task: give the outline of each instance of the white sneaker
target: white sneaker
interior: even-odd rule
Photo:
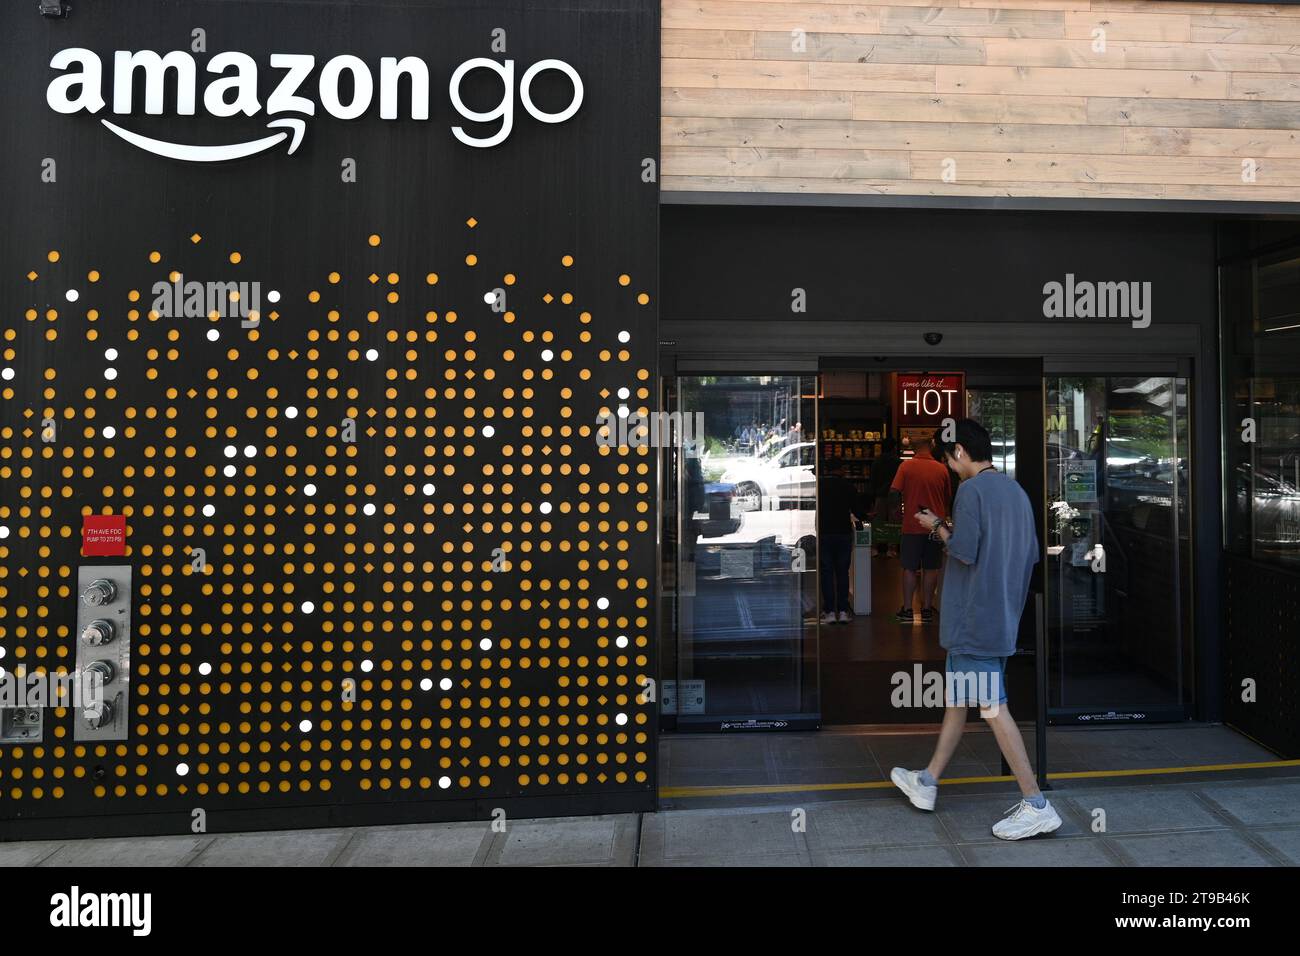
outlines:
[[[821,617],[821,624],[832,624],[836,623],[836,615],[832,612],[826,612]]]
[[[1053,832],[1061,826],[1062,820],[1049,802],[1041,809],[1035,808],[1027,800],[1021,800],[1017,805],[1009,809],[1007,815],[992,827],[993,836],[1006,840],[1017,840],[1043,833]]]
[[[849,623],[851,619],[849,613],[842,611],[838,613],[838,623],[845,624]]]
[[[890,779],[908,798],[912,805],[922,810],[929,811],[934,811],[937,794],[937,786],[928,786],[922,783],[919,777],[919,772],[896,767],[891,770]]]

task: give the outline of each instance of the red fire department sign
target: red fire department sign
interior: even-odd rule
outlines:
[[[90,515],[83,517],[83,538],[82,553],[86,556],[121,556],[125,554],[126,546],[126,520],[124,515]]]

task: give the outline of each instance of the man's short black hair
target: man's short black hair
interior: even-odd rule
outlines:
[[[953,442],[946,442],[942,440],[943,428],[937,431],[935,437],[935,450],[941,456],[952,455],[957,444],[962,445],[973,461],[989,461],[992,456],[992,445],[988,431],[977,421],[971,418],[963,418],[955,423],[955,436]]]

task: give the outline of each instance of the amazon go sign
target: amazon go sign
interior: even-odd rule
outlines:
[[[138,108],[133,94],[138,74],[143,77],[143,113],[162,115],[169,83],[173,88],[177,116],[194,116],[199,108],[212,117],[256,116],[264,110],[275,133],[252,141],[199,146],[144,136],[106,118],[100,120],[110,132],[137,147],[170,158],[197,162],[235,159],[261,152],[289,138],[288,153],[296,152],[310,119],[320,111],[339,120],[354,120],[377,108],[380,119],[399,120],[399,101],[405,89],[409,119],[423,121],[430,118],[430,69],[423,59],[413,56],[380,58],[377,71],[356,55],[339,55],[321,63],[317,76],[317,58],[311,54],[272,53],[266,65],[241,52],[222,52],[210,57],[203,69],[206,81],[200,98],[199,64],[189,52],[115,51],[108,72],[100,56],[87,48],[66,48],[55,53],[49,65],[62,73],[47,85],[47,103],[56,113],[102,112],[111,100],[113,115],[126,118]],[[548,58],[529,65],[516,80],[516,61],[477,57],[459,64],[449,82],[450,103],[461,120],[496,126],[495,131],[477,137],[458,124],[450,127],[455,138],[469,147],[486,148],[505,142],[514,127],[516,98],[528,115],[540,123],[559,124],[573,117],[581,106],[584,90],[579,73],[566,62]],[[493,72],[501,85],[501,100],[489,111],[470,110],[461,97],[461,82],[474,71]],[[564,74],[572,88],[568,103],[559,111],[544,111],[533,101],[532,83],[547,70]],[[259,79],[269,73],[274,82],[264,104],[259,97]]]
[[[939,374],[899,374],[897,378],[898,425],[937,425],[947,418],[960,419],[964,414],[964,373],[943,373]]]

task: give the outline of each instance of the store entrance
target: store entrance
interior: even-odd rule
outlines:
[[[1042,372],[1038,362],[945,362],[942,368],[900,359],[826,365],[819,374],[681,375],[663,380],[663,410],[680,425],[682,440],[663,450],[661,633],[661,710],[665,729],[713,731],[810,728],[828,724],[915,724],[937,722],[941,712],[924,699],[920,688],[943,661],[937,618],[924,612],[930,593],[937,607],[942,574],[918,574],[911,621],[899,616],[907,575],[900,549],[901,515],[887,497],[895,468],[913,457],[946,418],[978,417],[993,434],[996,466],[1021,481],[1041,517],[1043,471]],[[823,585],[834,577],[823,541],[825,476],[835,473],[852,485],[852,510],[858,521],[849,557],[850,614],[827,619]],[[1032,600],[1021,630],[1022,653],[1008,665],[1008,688],[1031,714],[1034,698],[1035,604]],[[931,506],[946,511],[957,483],[953,476],[947,499]]]
[[[904,537],[922,529],[905,520],[918,504],[950,517],[958,479],[948,471],[948,485],[922,493],[935,500],[917,500],[913,476],[927,469],[903,464],[931,457],[927,445],[947,420],[973,416],[991,432],[994,466],[1022,483],[1038,515],[1042,509],[1042,420],[1041,377],[1035,362],[1018,369],[1004,361],[994,366],[976,362],[945,362],[941,368],[899,361],[896,368],[824,368],[821,379],[819,460],[823,474],[842,476],[852,483],[857,513],[864,521],[852,555],[853,614],[821,618],[820,642],[823,718],[827,724],[937,723],[942,713],[922,698],[927,677],[943,670],[945,653],[939,644],[939,614],[944,572],[938,548]],[[1031,600],[1021,629],[1019,653],[1008,665],[1008,689],[1027,717],[1033,714],[1036,601]],[[890,489],[906,483],[913,500],[902,502]],[[826,530],[839,520],[822,508],[821,525]],[[1037,570],[1031,591],[1041,590]],[[824,565],[823,581],[834,572]]]

